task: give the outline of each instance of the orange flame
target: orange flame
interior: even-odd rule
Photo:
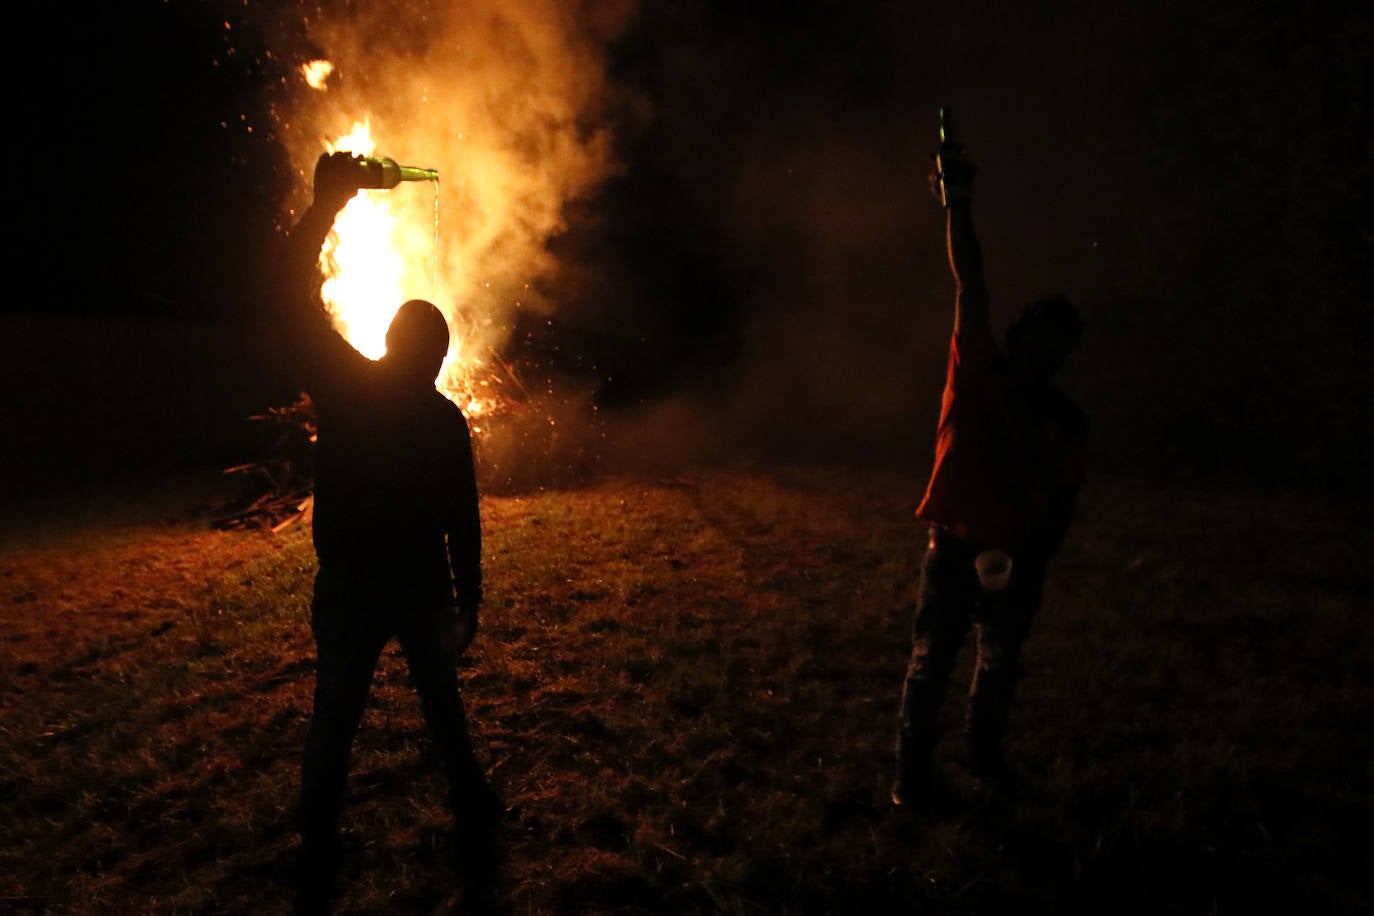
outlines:
[[[329,60],[318,59],[307,62],[301,65],[300,70],[305,81],[311,88],[323,91],[327,89],[326,81],[333,71],[333,65]]]
[[[429,185],[403,184],[392,190],[364,190],[355,195],[339,214],[321,252],[320,264],[324,277],[320,295],[337,331],[358,351],[372,360],[386,354],[385,333],[399,305],[408,298],[428,298],[439,306],[449,324],[451,343],[435,387],[461,407],[469,418],[491,413],[498,407],[496,398],[481,393],[489,387],[483,362],[472,353],[467,354],[452,312],[435,294],[437,253],[434,242],[417,244],[423,237],[415,224],[416,194],[429,192]],[[368,120],[355,123],[349,133],[326,145],[327,152],[342,151],[365,156],[377,152]]]

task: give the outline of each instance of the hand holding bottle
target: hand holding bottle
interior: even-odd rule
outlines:
[[[935,167],[931,177],[933,189],[943,206],[948,207],[955,203],[966,202],[971,199],[973,180],[976,170],[968,155],[967,149],[954,133],[952,113],[947,106],[940,109],[940,149],[934,157]]]
[[[335,210],[341,209],[363,185],[366,173],[362,167],[363,157],[340,151],[321,155],[317,161],[314,174],[314,198],[317,203],[333,206]]]
[[[340,151],[321,155],[317,161],[315,172],[315,200],[333,203],[339,210],[359,189],[391,189],[403,181],[438,181],[438,170],[401,165],[389,157],[365,157]]]

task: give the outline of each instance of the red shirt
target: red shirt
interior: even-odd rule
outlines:
[[[932,475],[916,516],[951,530],[960,540],[982,547],[996,547],[1013,551],[1039,531],[1055,529],[1055,510],[1072,512],[1072,500],[1082,481],[1086,462],[1086,418],[1074,402],[1049,384],[1035,391],[1016,384],[1004,364],[988,323],[971,322],[952,338]]]

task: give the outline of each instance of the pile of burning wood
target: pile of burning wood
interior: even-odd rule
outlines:
[[[238,477],[242,484],[239,492],[223,500],[213,515],[213,526],[222,530],[269,530],[275,533],[310,517],[313,507],[312,449],[316,438],[315,411],[309,396],[303,393],[291,404],[269,409],[266,413],[252,416],[250,420],[272,425],[275,434],[264,458],[225,469],[224,474]]]

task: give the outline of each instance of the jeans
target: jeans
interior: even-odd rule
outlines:
[[[966,737],[971,760],[999,759],[1014,693],[1021,647],[1042,597],[1045,563],[1013,558],[1011,581],[1002,592],[984,593],[973,565],[979,549],[959,540],[945,530],[933,525],[923,562],[913,629],[912,652],[903,687],[897,749],[899,771],[915,779],[929,771],[936,742],[938,717],[951,672],[971,624],[976,628],[977,650],[975,670],[968,697]]]
[[[399,640],[431,737],[443,763],[450,788],[450,804],[457,809],[463,798],[485,790],[485,778],[473,753],[465,711],[458,689],[456,660],[446,647],[445,629],[450,619],[441,603],[402,602],[400,608],[389,604],[382,595],[366,588],[343,588],[322,573],[318,579],[310,619],[317,646],[317,669],[313,711],[306,738],[301,781],[301,826],[305,867],[325,877],[335,867],[338,854],[338,830],[353,740],[367,701],[377,660],[392,635]]]

